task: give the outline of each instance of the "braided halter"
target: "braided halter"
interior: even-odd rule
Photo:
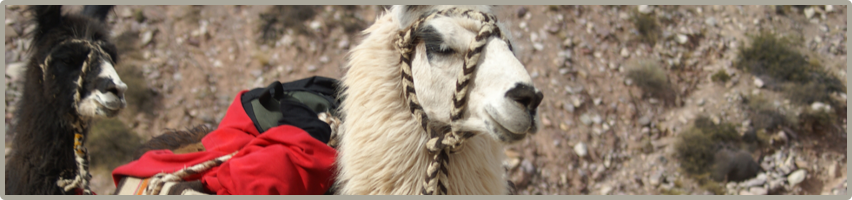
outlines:
[[[438,11],[419,19],[406,29],[400,32],[397,42],[397,47],[401,54],[402,69],[401,74],[405,97],[409,102],[410,110],[423,129],[429,134],[430,138],[427,143],[427,149],[433,158],[427,169],[425,182],[421,191],[422,195],[447,194],[447,188],[445,184],[448,179],[448,170],[449,154],[459,151],[463,146],[464,141],[475,134],[469,131],[461,131],[459,122],[467,106],[470,81],[478,63],[481,53],[490,37],[499,37],[506,42],[511,50],[511,45],[507,38],[502,34],[496,24],[497,20],[494,15],[467,9],[450,8],[445,10]],[[464,57],[463,69],[456,79],[456,89],[453,95],[453,108],[450,114],[451,124],[430,120],[419,102],[414,85],[411,66],[412,58],[418,39],[414,33],[427,21],[439,16],[456,17],[465,17],[475,20],[480,21],[482,25],[479,31]]]
[[[70,179],[59,178],[57,185],[65,192],[69,192],[74,189],[80,189],[84,195],[91,195],[92,193],[89,187],[89,183],[92,177],[88,169],[89,162],[87,150],[83,144],[85,133],[88,127],[87,121],[87,117],[75,115],[69,115],[72,120],[71,126],[74,132],[74,148],[75,162],[77,166],[77,172],[74,178]],[[71,43],[83,44],[90,48],[90,51],[82,65],[80,75],[75,83],[77,87],[73,97],[73,106],[76,111],[80,100],[83,79],[89,72],[92,59],[94,54],[99,54],[106,57],[111,60],[112,58],[99,46],[104,44],[100,41],[95,42],[78,39],[69,39],[56,46],[60,46]],[[48,78],[47,68],[52,60],[52,58],[49,54],[40,66],[43,76],[42,82]],[[55,75],[51,78],[55,79]],[[54,93],[54,98],[56,98]]]

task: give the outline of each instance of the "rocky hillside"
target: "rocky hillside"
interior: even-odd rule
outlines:
[[[520,57],[545,97],[540,108],[544,129],[519,144],[506,147],[508,176],[523,194],[846,194],[846,5],[821,6],[508,6],[497,12],[499,20],[508,25]],[[114,189],[108,171],[127,160],[121,153],[168,129],[180,129],[204,123],[215,128],[237,91],[265,85],[274,80],[289,81],[315,75],[341,78],[348,49],[360,42],[359,31],[367,27],[385,8],[381,6],[118,6],[108,19],[123,60],[116,69],[132,89],[127,93],[128,109],[115,120],[97,121],[88,145],[92,152],[115,152],[114,156],[93,154],[93,165],[98,166],[93,186],[98,194],[108,194]],[[6,6],[6,148],[15,147],[10,137],[20,76],[30,40],[24,35],[32,26],[22,6]],[[68,12],[80,10],[81,6],[69,6]]]

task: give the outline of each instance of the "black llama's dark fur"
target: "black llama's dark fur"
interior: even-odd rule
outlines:
[[[56,185],[62,173],[64,178],[73,178],[77,170],[73,150],[74,132],[71,125],[78,116],[73,104],[73,96],[77,89],[75,82],[81,73],[79,67],[72,67],[86,59],[86,50],[71,48],[52,49],[66,39],[76,39],[105,42],[101,46],[117,63],[117,54],[114,46],[108,41],[109,33],[104,20],[111,7],[94,9],[87,8],[89,15],[71,14],[61,15],[61,6],[31,6],[30,10],[35,18],[36,28],[31,34],[33,38],[30,50],[32,56],[26,68],[22,97],[15,116],[18,117],[11,155],[6,159],[6,195],[53,195],[66,193]],[[43,80],[43,74],[39,66],[49,54],[56,59],[49,69],[49,76],[57,75]],[[86,95],[90,89],[85,83],[79,92]],[[90,71],[87,76],[96,76],[98,71]]]
[[[200,143],[203,138],[212,130],[203,124],[183,131],[177,130],[171,130],[158,136],[153,138],[139,147],[133,154],[133,160],[139,159],[142,155],[151,150],[157,150],[166,149],[174,151],[192,145]]]

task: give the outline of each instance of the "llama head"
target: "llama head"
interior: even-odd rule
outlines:
[[[74,102],[70,105],[61,107],[73,108],[67,112],[74,112],[84,117],[113,117],[126,106],[124,95],[127,86],[121,80],[114,68],[118,59],[115,45],[108,41],[109,34],[105,22],[106,16],[113,6],[88,6],[79,14],[72,14],[62,15],[60,6],[32,6],[37,26],[33,33],[33,41],[31,49],[34,53],[31,61],[30,78],[39,78],[45,97],[56,103]]]
[[[508,30],[497,24],[495,32],[501,32],[484,39],[485,45],[482,49],[476,67],[468,84],[467,106],[457,124],[458,130],[489,134],[497,140],[508,144],[521,140],[528,134],[535,133],[540,125],[537,108],[543,97],[542,93],[534,87],[531,78],[523,65],[514,54],[509,39]],[[477,35],[484,23],[465,16],[440,15],[423,22],[414,32],[414,52],[411,58],[412,75],[418,100],[431,120],[451,122],[451,110],[454,106],[453,95],[456,91],[457,80],[463,68],[465,58],[470,48],[475,43]],[[422,17],[453,6],[394,6],[391,11],[394,21],[398,22],[399,30],[405,30]],[[492,8],[488,6],[465,6],[458,9],[491,14]]]

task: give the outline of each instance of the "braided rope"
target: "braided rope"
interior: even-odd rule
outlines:
[[[162,189],[166,182],[177,182],[182,181],[186,177],[200,173],[210,169],[213,167],[221,165],[223,163],[239,152],[238,150],[233,153],[216,158],[212,160],[206,161],[192,166],[187,168],[182,169],[172,173],[159,173],[150,178],[150,183],[146,189],[145,192],[146,195],[158,195]]]
[[[426,145],[432,157],[426,173],[426,177],[421,191],[422,195],[447,194],[446,183],[448,179],[448,170],[449,154],[460,151],[465,140],[473,136],[473,132],[461,131],[459,122],[462,118],[467,106],[469,90],[469,83],[475,71],[482,52],[489,38],[493,36],[499,37],[503,40],[512,48],[509,42],[496,26],[497,20],[495,16],[481,12],[470,10],[461,10],[456,7],[444,10],[438,11],[419,19],[398,35],[397,46],[401,55],[401,76],[405,97],[409,102],[409,108],[416,120],[420,123],[422,128],[431,136]],[[415,33],[425,22],[439,16],[461,16],[480,21],[482,25],[474,40],[465,55],[463,67],[456,80],[456,88],[453,97],[453,108],[450,114],[451,124],[444,124],[440,122],[430,120],[419,102],[414,85],[411,64],[417,40]]]
[[[83,143],[84,139],[84,133],[86,129],[86,122],[78,116],[71,116],[74,121],[71,126],[74,130],[74,149],[75,162],[77,166],[77,173],[73,179],[65,179],[61,177],[57,181],[57,185],[65,192],[69,192],[74,189],[81,189],[84,195],[93,195],[89,187],[89,183],[92,177],[89,171],[89,167],[88,152]],[[111,56],[104,51],[99,45],[104,45],[103,41],[98,41],[96,46],[92,41],[77,39],[69,39],[56,46],[61,46],[70,43],[80,43],[85,45],[93,50],[87,56],[86,60],[82,63],[80,75],[75,83],[77,87],[73,97],[73,102],[72,106],[76,109],[80,100],[83,78],[87,76],[93,55],[97,52],[101,55],[106,57],[111,60]],[[47,68],[52,60],[52,56],[48,55],[40,66],[43,74],[43,81],[47,79]],[[54,93],[54,98],[57,96]]]
[[[75,161],[77,165],[78,171],[75,177],[71,179],[64,179],[60,177],[58,181],[57,180],[57,185],[65,191],[63,192],[69,192],[74,189],[81,189],[84,195],[91,195],[92,193],[89,187],[89,182],[92,177],[88,170],[88,160],[87,149],[83,146],[84,135],[82,134],[85,129],[83,123],[79,122],[73,124],[75,131],[74,145]]]
[[[334,116],[327,112],[323,112],[318,114],[318,119],[326,123],[330,126],[331,131],[329,140],[327,144],[329,146],[336,149],[339,144],[339,131],[338,131],[340,124],[340,119]]]

